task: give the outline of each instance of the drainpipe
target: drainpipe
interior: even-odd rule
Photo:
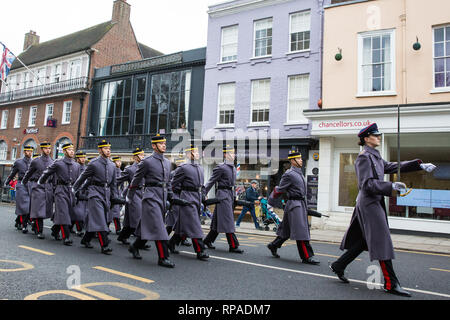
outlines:
[[[78,125],[77,134],[77,138],[76,147],[77,151],[79,149],[81,133],[81,125],[83,109],[84,105],[85,97],[86,94],[82,93],[80,99],[80,109]],[[95,51],[92,49],[88,49],[90,50],[86,50],[86,52],[89,56],[88,71],[87,80],[87,84],[85,85],[89,85],[89,78],[91,66],[92,54]]]
[[[406,18],[407,20],[406,11],[406,0],[403,0],[402,13],[400,17],[402,28],[402,102],[403,104],[407,104],[407,79],[406,58]]]

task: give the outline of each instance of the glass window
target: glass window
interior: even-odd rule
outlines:
[[[57,64],[53,66],[52,82],[57,83],[60,81],[61,65],[62,64]]]
[[[15,113],[14,128],[20,128],[22,116],[23,108],[17,108]]]
[[[3,110],[2,113],[1,126],[0,128],[2,129],[6,129],[7,127],[8,117],[9,111],[7,110]]]
[[[287,121],[292,122],[307,121],[303,115],[303,110],[309,109],[309,74],[303,75],[290,76],[288,80],[289,84],[288,111],[288,117]]]
[[[269,122],[270,97],[270,83],[271,83],[270,79],[265,79],[261,80],[252,80],[252,95],[251,108],[252,116],[251,123]]]
[[[36,124],[37,110],[37,106],[31,106],[30,108],[29,121],[28,126],[30,127],[34,127]]]
[[[359,48],[361,56],[360,67],[362,79],[360,79],[360,92],[380,92],[393,90],[394,77],[393,64],[393,57],[391,53],[393,49],[393,30],[380,33],[381,32],[370,33],[365,33],[364,35],[360,35],[361,42],[360,43],[362,47]]]
[[[44,121],[44,126],[46,126],[49,119],[53,118],[54,106],[54,104],[47,104],[46,107],[46,111]]]
[[[218,109],[219,117],[218,124],[222,125],[225,124],[234,124],[234,120],[235,98],[235,87],[236,87],[235,83],[229,83],[225,84],[220,84],[218,89],[219,95],[219,104]]]
[[[434,87],[437,88],[450,87],[450,26],[434,28]]]
[[[356,173],[355,168],[355,163],[358,153],[339,153],[339,187],[338,206],[347,207],[356,207],[356,200],[358,193],[358,189]]]
[[[255,34],[254,35],[254,46],[255,50],[254,53],[254,57],[265,56],[272,54],[272,18],[256,21],[255,20],[254,26],[254,30]]]
[[[5,141],[1,140],[3,141],[0,141],[0,160],[6,160],[7,157],[7,153],[8,147]]]
[[[72,101],[64,101],[63,108],[62,124],[69,124],[71,119],[72,103]]]
[[[17,156],[17,148],[15,147],[14,146],[11,150],[11,160],[16,160]]]
[[[238,39],[238,25],[234,26],[222,28],[222,33],[221,58],[221,62],[237,61]]]
[[[290,15],[290,52],[305,50],[310,50],[310,24],[311,26],[310,17],[310,11],[303,12],[295,13]]]

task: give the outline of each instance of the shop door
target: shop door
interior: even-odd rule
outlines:
[[[355,162],[360,150],[349,150],[342,150],[336,151],[334,163],[335,167],[334,174],[335,172],[334,181],[334,197],[333,201],[334,205],[334,210],[344,212],[352,212],[356,204],[356,200],[358,193],[358,187],[355,166]]]

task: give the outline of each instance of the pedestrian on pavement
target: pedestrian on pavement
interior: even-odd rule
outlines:
[[[72,186],[80,174],[80,165],[74,160],[75,154],[75,149],[72,143],[68,143],[61,146],[65,157],[57,160],[43,172],[38,181],[38,185],[42,185],[45,184],[48,178],[55,176],[56,182],[56,186],[54,195],[55,205],[55,211],[52,219],[54,224],[51,229],[52,231],[52,235],[56,240],[60,240],[59,233],[61,233],[64,245],[71,246],[73,242],[70,238],[70,228],[72,224],[72,217],[74,216],[75,202],[75,196],[72,190]]]
[[[99,157],[91,160],[86,168],[76,181],[73,187],[75,195],[81,190],[85,181],[90,178],[88,186],[89,197],[87,207],[87,216],[85,222],[86,231],[80,243],[87,248],[93,248],[90,242],[96,233],[101,247],[101,253],[108,255],[113,251],[109,246],[108,229],[107,223],[108,213],[111,207],[111,203],[118,198],[116,182],[115,166],[113,162],[109,159],[111,154],[111,144],[105,140],[98,143],[98,149]]]
[[[17,177],[13,177],[15,178],[9,183],[10,187],[10,192],[11,202],[15,202],[16,194]]]
[[[386,292],[403,296],[411,296],[409,292],[403,289],[394,271],[392,261],[395,257],[385,207],[384,196],[391,196],[393,192],[406,190],[406,185],[401,182],[394,182],[384,181],[384,174],[393,174],[397,172],[399,164],[395,162],[388,162],[383,159],[380,153],[376,148],[380,145],[381,137],[377,124],[373,123],[359,132],[358,136],[360,140],[359,145],[363,147],[355,162],[355,166],[358,183],[359,192],[349,228],[345,234],[341,244],[341,250],[348,249],[339,259],[330,265],[331,270],[345,283],[350,282],[344,275],[345,268],[364,251],[369,251],[371,261],[378,260],[384,276],[384,288]],[[420,159],[401,162],[400,167],[401,172],[407,172],[423,170],[430,172],[436,168],[432,163],[424,164]]]
[[[124,244],[129,245],[128,239],[129,239],[131,235],[135,233],[136,229],[141,218],[142,206],[142,201],[143,191],[144,185],[142,184],[138,187],[137,187],[132,199],[130,199],[130,202],[125,204],[125,212],[123,224],[123,227],[117,239],[120,242]],[[128,187],[129,187],[140,162],[145,158],[145,152],[140,148],[138,147],[132,151],[134,163],[130,165],[125,168],[117,180],[118,185],[122,185],[124,182],[128,182]],[[123,194],[127,194],[128,188],[123,190]]]
[[[73,215],[71,218],[72,224],[71,231],[74,225],[77,231],[75,232],[76,236],[81,237],[84,235],[83,229],[84,227],[84,221],[87,215],[87,210],[88,188],[86,187],[79,191],[80,197],[76,198],[75,207],[74,205]],[[79,174],[80,176],[87,167],[86,162],[86,153],[80,150],[75,154],[75,158],[80,167]]]
[[[234,165],[235,153],[234,147],[227,145],[223,150],[225,161],[214,168],[211,177],[205,186],[205,196],[216,183],[216,199],[220,201],[216,204],[210,228],[210,231],[204,240],[204,244],[210,249],[215,249],[213,244],[219,233],[225,233],[229,246],[229,252],[238,253],[243,253],[244,251],[239,248],[239,242],[235,234],[234,213],[234,187],[236,179],[236,169]]]
[[[202,202],[205,196],[204,177],[204,171],[202,167],[199,163],[199,153],[198,149],[192,144],[185,150],[187,162],[179,166],[175,172],[172,182],[173,197],[187,201],[190,205],[180,206],[178,209],[179,213],[178,218],[175,224],[175,232],[169,242],[169,249],[174,253],[179,253],[175,250],[175,246],[180,244],[184,236],[192,239],[193,247],[194,251],[197,255],[197,259],[205,261],[210,257],[204,251],[203,239],[204,235],[201,226],[200,213]]]
[[[35,222],[33,227],[39,239],[44,239],[45,237],[43,233],[43,223],[44,219],[52,218],[53,214],[54,184],[54,177],[53,177],[43,184],[38,185],[38,180],[42,174],[54,161],[50,156],[52,149],[51,143],[47,142],[44,142],[40,144],[42,155],[32,160],[28,170],[23,178],[22,183],[25,185],[29,185],[31,192],[30,218]]]
[[[16,216],[16,228],[24,233],[28,232],[27,226],[28,224],[30,212],[30,199],[31,193],[30,186],[27,186],[22,183],[24,175],[28,170],[31,163],[31,158],[33,154],[34,148],[29,145],[25,145],[23,151],[24,149],[24,157],[15,161],[10,174],[7,178],[5,182],[5,187],[9,187],[9,183],[17,174],[16,195],[17,200],[15,205],[16,207],[15,212]]]
[[[262,230],[262,229],[259,225],[257,217],[256,218],[255,207],[254,202],[260,199],[261,198],[257,190],[258,184],[257,180],[253,180],[252,182],[251,180],[251,185],[246,189],[245,194],[245,200],[250,202],[253,204],[249,206],[244,206],[236,222],[236,227],[240,227],[240,224],[243,218],[247,212],[250,212],[257,230]]]
[[[138,188],[142,187],[141,180],[145,181],[145,186],[142,199],[142,206],[141,217],[136,230],[136,240],[130,245],[129,250],[135,259],[141,259],[138,249],[143,249],[147,241],[155,241],[156,247],[158,254],[158,265],[172,269],[175,265],[169,258],[168,242],[169,237],[164,224],[164,214],[168,208],[167,201],[171,201],[172,195],[170,180],[171,162],[163,156],[166,151],[166,138],[158,134],[152,138],[152,147],[154,152],[140,162],[128,189],[127,196],[127,202],[132,203]]]
[[[115,224],[114,225],[116,234],[118,235],[121,232],[120,214],[122,207],[123,206],[119,204],[115,204],[110,211],[110,216],[108,220],[108,227],[111,221]],[[111,158],[115,165],[116,181],[120,177],[122,172],[121,168],[122,164],[121,157],[117,156],[115,156]],[[121,190],[120,185],[118,182],[117,185],[118,194],[121,194]]]
[[[268,247],[274,257],[279,258],[277,251],[287,239],[296,240],[298,252],[302,262],[307,264],[318,265],[320,262],[314,258],[314,253],[310,243],[310,233],[308,223],[307,212],[306,195],[307,191],[305,179],[303,175],[302,168],[303,163],[301,154],[297,151],[291,151],[288,156],[291,166],[282,176],[279,186],[276,186],[269,198],[269,204],[273,203],[274,199],[278,198],[281,194],[286,193],[288,200],[284,209],[284,214],[283,219],[277,231],[277,236],[275,240],[268,245]]]

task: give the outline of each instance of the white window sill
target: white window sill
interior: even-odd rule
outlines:
[[[219,62],[215,65],[219,66],[231,64],[236,64],[237,62],[237,60],[231,60],[233,61]]]
[[[250,123],[248,126],[247,124],[248,129],[250,127],[270,127],[270,123],[268,122],[260,122],[258,123]]]
[[[271,60],[272,56],[273,55],[264,55],[266,56],[262,56],[254,57],[250,58],[250,60],[255,60],[266,59],[270,58]]]
[[[234,124],[230,125],[226,125],[220,124],[219,125],[215,125],[217,126],[213,128],[216,129],[234,129],[234,127],[235,129]]]
[[[70,125],[70,122],[65,122],[67,123],[61,123],[61,125]]]
[[[15,126],[12,128],[16,129],[20,129],[20,126]]]
[[[440,88],[435,88],[431,90],[430,91],[431,94],[440,93],[449,93],[450,91],[450,87],[442,87]]]
[[[310,53],[311,50],[309,49],[306,50],[292,51],[285,53],[285,55],[292,55],[304,53]]]
[[[5,127],[6,128],[1,127],[3,128],[0,128],[0,130],[6,130],[8,128]]]
[[[379,92],[370,92],[358,93],[356,96],[357,98],[362,97],[371,97],[388,96],[395,96],[397,95],[396,91],[381,91]]]
[[[282,125],[287,126],[303,125],[308,125],[309,123],[309,121],[303,121],[301,122],[287,122]]]

